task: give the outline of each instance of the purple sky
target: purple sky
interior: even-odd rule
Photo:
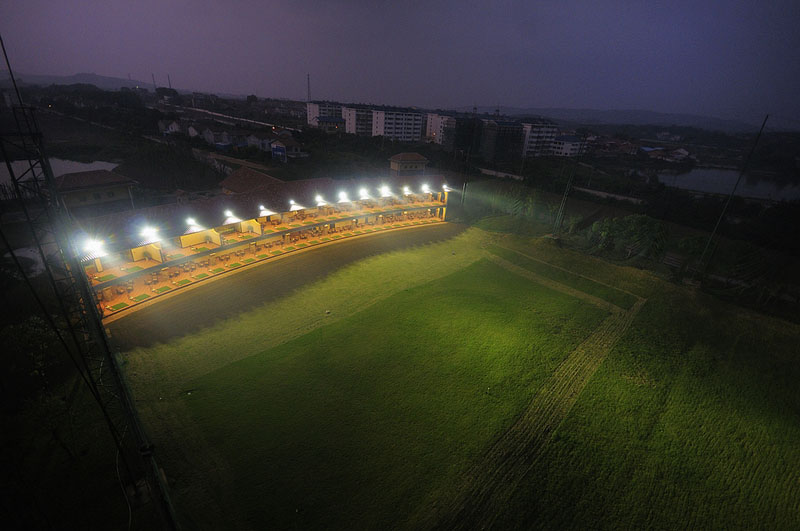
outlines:
[[[312,73],[312,98],[433,107],[473,106],[566,107],[609,109],[642,109],[699,114],[756,121],[768,111],[783,119],[800,120],[800,32],[794,30],[800,20],[800,2],[793,0],[635,2],[631,1],[420,1],[396,2],[331,0],[275,2],[239,0],[225,1],[129,0],[80,1],[7,0],[0,25],[15,70],[25,73],[64,75],[85,72],[150,81],[151,71],[162,86],[169,72],[174,88],[306,99],[306,73]]]

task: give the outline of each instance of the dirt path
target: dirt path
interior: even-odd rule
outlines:
[[[613,347],[629,326],[646,301],[639,298],[630,310],[625,311],[597,298],[541,277],[494,256],[492,260],[513,272],[557,290],[577,297],[612,312],[585,341],[581,343],[562,363],[534,396],[529,405],[513,426],[501,436],[463,477],[457,493],[449,499],[443,500],[427,519],[422,517],[423,527],[442,529],[484,529],[492,527],[497,516],[502,513],[520,482],[537,463],[554,432],[566,417],[583,389]]]

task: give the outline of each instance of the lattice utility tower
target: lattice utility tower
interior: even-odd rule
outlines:
[[[30,230],[33,243],[45,268],[48,289],[36,289],[28,282],[45,319],[53,330],[92,396],[98,404],[117,449],[127,485],[134,488],[141,511],[158,510],[164,529],[177,529],[177,523],[163,479],[152,452],[152,448],[141,426],[129,391],[123,378],[116,358],[111,351],[98,310],[98,302],[86,276],[82,272],[78,249],[74,240],[74,223],[59,197],[54,177],[47,158],[33,106],[24,105],[13,75],[1,36],[0,43],[14,93],[15,100],[8,109],[0,110],[5,116],[2,122],[10,131],[0,131],[0,151],[10,176],[11,184]],[[24,170],[17,171],[11,161],[24,161]],[[4,234],[0,231],[5,244],[10,248]]]

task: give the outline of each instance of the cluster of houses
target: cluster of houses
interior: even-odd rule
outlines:
[[[201,123],[197,122],[188,122],[181,120],[162,120],[158,122],[159,131],[166,136],[179,134],[192,138],[200,138],[207,144],[219,150],[231,150],[244,149],[252,147],[271,154],[272,158],[285,162],[289,159],[307,157],[308,153],[304,152],[300,143],[293,138],[292,132],[286,129],[274,128],[270,130],[260,130],[244,129],[216,122]]]
[[[607,137],[587,137],[589,151],[593,156],[606,157],[622,155],[640,155],[648,157],[650,159],[673,163],[681,163],[696,160],[696,157],[684,148],[674,148],[655,146],[643,146],[631,141],[617,138]],[[671,135],[669,139],[674,139],[678,135]]]
[[[651,147],[643,146],[639,149],[651,159],[660,160],[667,162],[678,163],[687,161],[687,159],[695,159],[685,148],[670,149],[659,147]]]

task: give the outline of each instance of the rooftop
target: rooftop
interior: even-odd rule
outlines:
[[[198,226],[209,228],[222,226],[226,217],[225,211],[230,210],[234,216],[244,220],[258,217],[262,206],[274,212],[287,212],[290,208],[290,200],[309,208],[317,207],[317,196],[321,196],[324,201],[332,204],[339,203],[339,192],[345,192],[350,200],[358,200],[361,188],[365,188],[371,197],[377,197],[381,186],[389,186],[393,194],[401,196],[403,187],[407,186],[415,192],[420,192],[423,185],[428,185],[432,191],[441,190],[444,184],[454,188],[461,184],[438,175],[392,177],[339,180],[323,178],[281,182],[276,179],[254,189],[241,193],[221,195],[213,198],[183,203],[176,203],[126,211],[81,221],[81,226],[88,236],[105,241],[108,249],[122,249],[138,246],[141,242],[140,232],[144,226],[156,227],[161,238],[177,237],[185,232],[188,218],[192,218]]]
[[[393,156],[388,160],[395,162],[427,162],[428,159],[418,153],[412,152],[402,152]]]
[[[253,190],[268,184],[282,184],[282,181],[267,174],[243,166],[229,174],[220,184],[222,188],[234,193],[241,193]]]

